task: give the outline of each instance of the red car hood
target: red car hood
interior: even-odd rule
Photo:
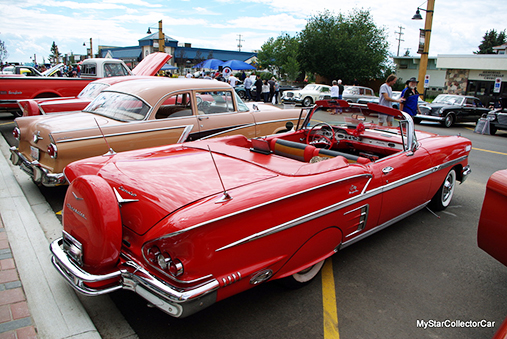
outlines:
[[[209,152],[175,145],[175,147],[153,148],[151,153],[146,150],[138,152],[129,152],[125,155],[120,152],[99,169],[98,174],[108,181],[123,199],[134,199],[139,201],[122,204],[121,210],[124,225],[139,234],[143,234],[166,216],[178,209],[199,200],[209,198],[216,200],[220,198],[223,188]],[[215,153],[213,155],[225,187],[228,192],[237,187],[278,176],[272,172],[249,163],[223,155]],[[94,163],[99,157],[76,162],[67,166],[65,172],[69,178],[84,174],[77,172],[88,171],[99,165]]]
[[[153,76],[165,65],[168,60],[172,58],[172,56],[166,53],[156,52],[149,55],[142,60],[132,71],[133,74],[137,76]]]

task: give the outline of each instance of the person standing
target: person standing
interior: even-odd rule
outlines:
[[[267,80],[264,80],[264,82],[262,86],[262,90],[263,98],[265,103],[269,102],[270,90],[270,85],[269,85]]]
[[[392,98],[392,87],[395,83],[397,79],[396,75],[392,74],[387,77],[387,78],[385,83],[381,85],[379,92],[379,104],[387,107],[392,108],[392,103],[397,102],[401,103],[404,99],[397,100]],[[394,120],[393,116],[385,114],[380,114],[379,112],[378,117],[379,125],[382,126],[387,122],[387,126],[392,126],[393,120]]]
[[[228,80],[229,84],[234,88],[236,87],[236,84],[238,80],[233,74],[231,74]]]
[[[401,110],[409,114],[413,117],[417,114],[421,114],[418,106],[419,94],[416,88],[418,82],[415,77],[411,77],[407,82],[407,87],[402,91],[401,98],[406,100],[400,104],[400,110]]]
[[[263,86],[262,80],[261,80],[259,75],[256,75],[257,79],[255,83],[256,91],[256,101],[261,101],[262,86]]]
[[[185,77],[188,78],[192,78],[193,77],[191,73],[189,72],[191,71],[187,71],[187,73]]]
[[[251,91],[251,90],[253,83],[252,79],[250,77],[246,77],[244,81],[244,86],[246,94],[246,99],[248,100],[252,100]]]
[[[342,81],[340,78],[337,83],[338,83],[339,92],[338,95],[338,99],[342,100],[343,90],[344,92],[344,86],[342,85]]]
[[[330,90],[330,93],[331,99],[335,99],[333,100],[339,99],[339,89],[338,84],[336,80],[333,80],[332,82],[332,86]]]
[[[271,102],[272,102],[273,97],[275,92],[275,78],[273,77],[268,81],[269,89],[269,97],[268,101]]]
[[[275,95],[274,93],[275,100],[275,104],[278,104],[279,100],[278,98],[279,98],[280,85],[278,81],[276,79],[275,81]]]

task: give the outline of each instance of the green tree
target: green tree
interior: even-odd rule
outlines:
[[[56,64],[60,62],[60,58],[63,56],[61,55],[63,54],[59,53],[58,47],[55,43],[54,40],[51,47],[51,54],[49,55],[49,59],[52,64]]]
[[[498,33],[495,29],[486,32],[481,43],[478,47],[479,47],[479,51],[473,52],[476,54],[494,54],[493,47],[502,45],[502,44],[506,43],[506,34],[505,30]]]
[[[330,80],[340,78],[346,83],[350,83],[356,78],[360,81],[368,80],[374,78],[383,78],[388,68],[388,46],[386,29],[377,27],[374,23],[370,11],[354,9],[348,16],[341,14],[335,15],[327,10],[310,18],[299,36],[299,45],[298,60],[303,71],[321,75]]]
[[[6,49],[5,44],[4,42],[0,40],[0,65],[2,65],[7,58],[8,56],[7,47]]]
[[[293,81],[299,73],[299,63],[297,59],[298,47],[299,43],[296,37],[292,37],[286,33],[284,33],[276,38],[269,38],[268,41],[263,44],[260,51],[257,56],[260,67],[272,71],[276,70],[278,74],[286,76],[288,80]]]

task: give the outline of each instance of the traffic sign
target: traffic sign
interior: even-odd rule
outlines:
[[[430,75],[426,74],[424,80],[424,88],[429,88]]]
[[[502,79],[501,78],[497,78],[496,77],[494,87],[494,91],[492,92],[496,93],[500,93]]]

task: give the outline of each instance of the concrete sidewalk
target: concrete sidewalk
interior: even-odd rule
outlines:
[[[29,338],[30,330],[25,329],[18,333],[19,329],[32,327],[36,331],[38,338],[58,339],[63,338],[116,338],[131,339],[138,338],[116,308],[108,296],[94,297],[78,297],[74,291],[64,280],[54,268],[50,260],[49,242],[61,236],[62,225],[33,182],[18,168],[11,165],[9,159],[9,147],[4,138],[0,138],[0,148],[2,155],[0,159],[0,217],[5,229],[6,236],[0,236],[0,248],[5,247],[10,249],[0,249],[0,258],[9,259],[13,257],[12,261],[1,261],[2,272],[5,264],[8,273],[0,273],[0,277],[7,274],[11,276],[6,284],[0,284],[0,293],[6,292],[18,294],[10,301],[3,302],[10,307],[9,320],[4,313],[3,323],[0,312],[0,338]],[[23,306],[24,299],[23,290],[26,297],[28,309],[24,309],[15,316],[12,305],[17,304],[18,308]],[[16,268],[19,275],[19,280],[11,279]],[[90,314],[96,323],[91,321]]]

